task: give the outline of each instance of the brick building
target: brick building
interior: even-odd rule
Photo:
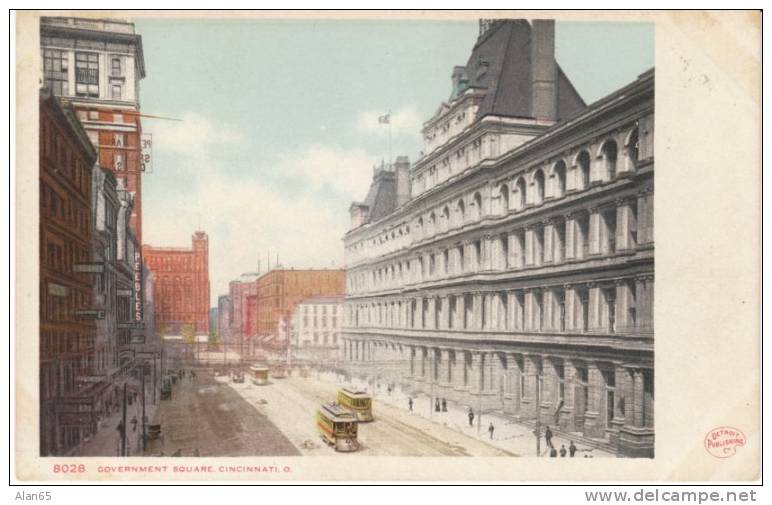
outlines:
[[[40,92],[39,120],[40,240],[40,313],[40,455],[63,455],[95,430],[97,394],[94,376],[97,365],[95,358],[96,319],[100,316],[92,307],[94,283],[92,274],[79,267],[91,263],[92,237],[91,204],[92,180],[96,152],[74,114],[46,90]]]
[[[253,333],[249,333],[250,331],[254,332],[254,315],[250,317],[248,313],[249,303],[248,298],[256,296],[257,292],[257,288],[256,281],[259,275],[256,273],[243,273],[238,280],[231,281],[229,284],[229,343],[237,343],[240,345],[246,342]]]
[[[192,248],[162,247],[155,247],[143,244],[142,253],[144,260],[154,277],[154,291],[153,295],[155,324],[156,330],[166,335],[181,335],[185,325],[192,325],[196,335],[209,335],[209,295],[208,252],[208,237],[204,231],[197,231],[192,235]]]
[[[411,166],[399,157],[391,177],[375,176],[366,201],[350,206],[352,227],[344,239],[347,289],[344,310],[344,356],[351,373],[394,382],[412,393],[433,394],[483,411],[502,411],[521,423],[532,424],[535,420],[627,456],[652,456],[654,451],[654,70],[643,73],[636,81],[586,106],[554,59],[554,21],[490,20],[480,22],[480,32],[466,65],[453,68],[451,96],[423,126],[424,154]]]
[[[297,304],[304,299],[318,295],[343,295],[345,287],[345,274],[343,270],[323,269],[300,270],[288,269],[274,269],[261,276],[257,281],[257,326],[256,333],[260,339],[266,341],[274,341],[269,346],[274,348],[286,346],[286,342],[275,342],[279,334],[279,323],[289,324],[294,310]]]
[[[42,76],[45,84],[55,95],[71,103],[90,140],[97,149],[99,165],[112,171],[117,180],[118,188],[127,190],[133,195],[134,203],[130,219],[130,225],[138,242],[142,244],[142,173],[144,169],[141,150],[142,132],[139,111],[139,81],[146,76],[141,36],[135,33],[133,23],[117,20],[52,17],[42,17],[41,22]]]

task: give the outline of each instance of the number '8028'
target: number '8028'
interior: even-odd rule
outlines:
[[[53,467],[53,473],[83,473],[87,470],[84,464],[54,464]]]

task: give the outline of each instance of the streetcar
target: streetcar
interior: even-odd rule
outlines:
[[[270,377],[277,379],[283,379],[288,377],[288,371],[286,366],[282,364],[273,364],[270,369]]]
[[[358,450],[360,445],[357,439],[358,423],[356,416],[349,411],[334,403],[328,403],[320,406],[316,416],[317,427],[323,441],[339,452],[350,452]]]
[[[269,384],[269,370],[267,367],[260,365],[252,365],[249,370],[250,378],[253,384],[258,385],[265,385]]]
[[[353,413],[360,422],[367,422],[375,420],[372,413],[372,399],[368,393],[361,391],[352,390],[345,388],[341,388],[337,394],[337,404]]]

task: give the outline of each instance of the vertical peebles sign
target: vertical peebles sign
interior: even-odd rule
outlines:
[[[133,281],[134,285],[134,321],[141,324],[143,318],[142,309],[142,263],[141,254],[139,251],[135,251],[134,256],[134,263],[133,267],[134,275]]]
[[[141,141],[141,157],[140,164],[142,172],[152,173],[152,134],[146,133],[142,133],[140,143]]]

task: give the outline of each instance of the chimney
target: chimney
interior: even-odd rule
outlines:
[[[397,156],[394,164],[397,182],[397,198],[396,207],[400,207],[410,200],[410,163],[408,157],[403,155],[404,156]]]
[[[555,20],[533,20],[531,32],[531,59],[532,91],[532,117],[539,119],[544,119],[553,121],[557,120],[557,67],[555,59]]]

